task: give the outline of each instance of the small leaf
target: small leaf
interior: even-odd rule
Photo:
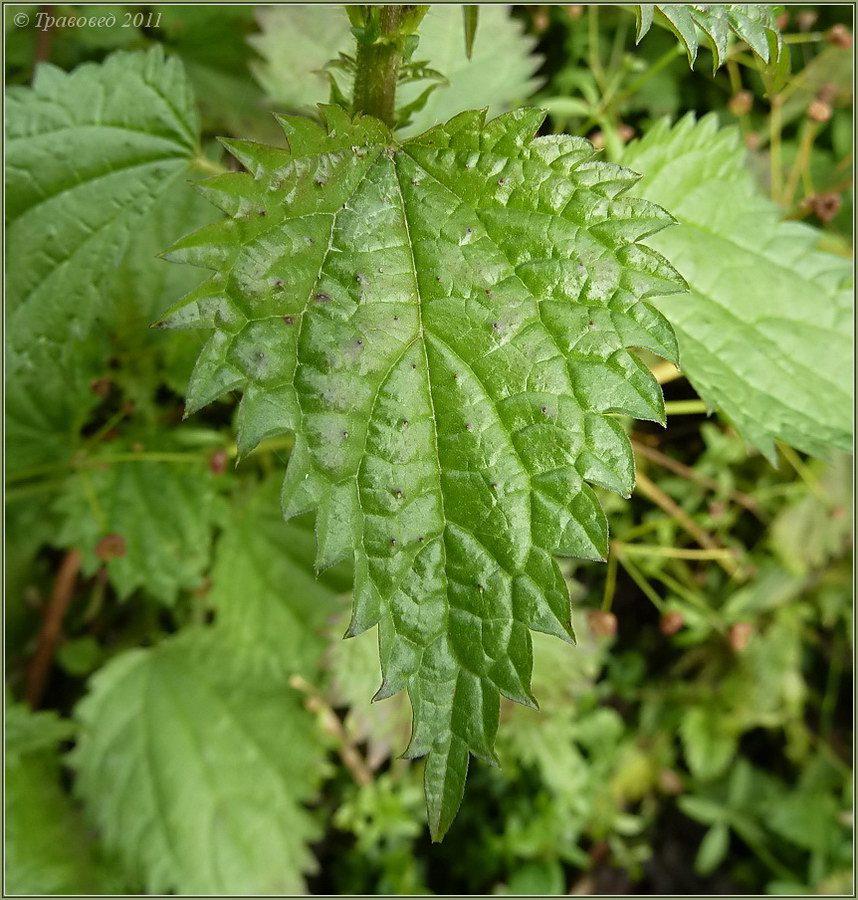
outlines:
[[[675,34],[686,51],[690,64],[693,69],[699,45],[698,28],[705,34],[711,43],[713,54],[713,72],[727,60],[729,32],[748,44],[764,68],[779,62],[783,42],[775,22],[775,15],[771,7],[747,4],[708,4],[704,5],[672,4],[641,4],[634,7],[638,25],[636,43],[640,42],[655,21]],[[776,73],[771,69],[769,77],[780,78],[783,74],[783,63]]]
[[[479,6],[475,5],[463,5],[462,9],[464,20],[465,44],[465,49],[468,60],[472,59],[473,48],[478,24],[479,10]]]
[[[701,779],[712,779],[723,773],[736,753],[737,745],[737,735],[727,729],[722,717],[716,712],[700,706],[693,706],[684,714],[680,726],[680,735],[686,759],[692,774]]]
[[[729,847],[729,826],[722,821],[714,825],[706,832],[698,850],[695,860],[695,871],[701,875],[709,875],[723,862],[726,857]]]

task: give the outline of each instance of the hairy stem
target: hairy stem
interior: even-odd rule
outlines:
[[[365,18],[364,34],[358,37],[358,43],[352,112],[372,115],[391,127],[395,125],[395,97],[400,67],[403,61],[404,45],[408,37],[413,34],[428,7],[424,6],[387,5],[375,8],[369,8]]]

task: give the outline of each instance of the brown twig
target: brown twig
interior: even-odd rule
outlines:
[[[680,476],[692,481],[709,490],[716,492],[721,490],[721,486],[714,480],[700,473],[670,456],[633,438],[632,442],[635,453]],[[753,498],[743,492],[735,490],[729,490],[728,495],[731,500],[749,511],[762,522],[767,522],[767,516]]]
[[[714,538],[701,527],[671,498],[646,476],[638,471],[636,478],[636,490],[649,499],[675,520],[678,524],[694,538],[700,546],[710,550],[718,550],[722,549]],[[727,559],[714,560],[731,576],[738,574],[738,567],[734,560]]]
[[[57,573],[49,603],[44,616],[38,639],[37,646],[27,673],[25,696],[31,707],[36,708],[41,701],[51,669],[55,651],[62,632],[62,625],[73,596],[77,577],[81,566],[81,553],[73,548],[67,552]]]
[[[42,28],[37,28],[35,49],[34,54],[34,68],[39,63],[44,62],[48,62],[50,59],[54,31],[53,27],[46,24]],[[48,22],[53,18],[54,6],[49,4],[39,6],[39,13],[45,14],[44,17]]]
[[[295,674],[290,679],[290,685],[305,695],[305,706],[308,711],[317,715],[323,728],[336,739],[338,752],[344,764],[358,785],[365,787],[373,782],[373,775],[367,763],[353,744],[342,725],[341,721],[316,688],[299,675]]]

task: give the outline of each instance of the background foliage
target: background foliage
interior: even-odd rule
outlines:
[[[498,111],[526,102],[550,111],[545,129],[587,135],[605,155],[643,174],[635,192],[668,208],[679,224],[650,240],[685,276],[691,292],[658,301],[677,329],[685,378],[642,352],[666,391],[669,427],[633,425],[639,487],[630,502],[600,491],[612,528],[609,565],[565,561],[578,646],[536,635],[534,685],[541,711],[504,704],[498,738],[499,770],[475,763],[462,808],[445,844],[428,842],[419,765],[396,758],[408,738],[410,711],[403,695],[370,705],[379,681],[378,652],[370,635],[343,643],[353,573],[342,565],[315,579],[313,520],[281,521],[277,494],[291,440],[274,437],[236,465],[234,397],[182,422],[183,399],[201,338],[147,327],[202,277],[155,255],[216,215],[188,184],[229,164],[215,136],[283,141],[270,111],[304,112],[328,93],[324,62],[349,48],[345,16],[338,10],[235,7],[115,7],[118,25],[34,29],[36,7],[6,8],[7,93],[6,889],[11,892],[424,892],[845,892],[851,884],[852,474],[851,446],[852,60],[846,8],[794,6],[778,20],[791,70],[760,72],[754,48],[733,36],[713,77],[705,40],[690,72],[685,50],[659,13],[638,46],[636,17],[618,7],[483,8],[471,63],[465,56],[459,10],[432,9],[416,56],[447,76],[407,127],[411,134],[466,108]],[[108,15],[110,7],[53,6],[54,15]],[[402,100],[416,99],[423,84],[403,87]]]

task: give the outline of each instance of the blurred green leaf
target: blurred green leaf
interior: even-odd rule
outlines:
[[[729,828],[727,824],[720,822],[713,825],[706,833],[700,845],[695,861],[695,870],[702,875],[710,875],[725,859],[729,846]]]
[[[4,891],[13,894],[82,894],[112,892],[122,888],[113,879],[109,869],[99,863],[93,843],[60,783],[60,769],[57,745],[75,732],[73,724],[48,713],[32,713],[21,705],[11,703],[6,697]]]
[[[174,461],[160,461],[157,454],[173,451],[172,442],[162,442],[150,460],[141,446],[137,451],[129,444],[113,444],[91,457],[92,467],[82,469],[70,478],[55,508],[63,518],[55,544],[81,550],[83,573],[91,575],[103,564],[121,600],[141,588],[165,604],[174,604],[180,591],[199,588],[210,561],[214,527],[224,509],[217,494],[215,478],[205,457],[189,454]]]
[[[778,207],[756,194],[736,130],[720,130],[714,115],[697,122],[689,115],[671,129],[665,121],[626,149],[622,163],[644,174],[633,192],[669,208],[680,222],[650,242],[676,266],[690,284],[691,294],[656,301],[677,330],[682,368],[705,402],[723,411],[747,441],[773,460],[777,439],[810,453],[824,455],[833,448],[851,449],[854,387],[851,375],[853,349],[851,267],[848,260],[816,251],[818,233],[803,224],[781,221]]]
[[[77,775],[76,790],[108,848],[120,858],[128,874],[148,892],[298,894],[305,889],[303,875],[315,867],[308,845],[320,832],[303,804],[312,799],[324,769],[318,764],[322,748],[312,720],[301,708],[297,696],[281,681],[257,677],[234,662],[230,644],[218,631],[189,630],[152,648],[121,653],[95,675],[90,691],[75,711],[82,732],[72,758]]]

